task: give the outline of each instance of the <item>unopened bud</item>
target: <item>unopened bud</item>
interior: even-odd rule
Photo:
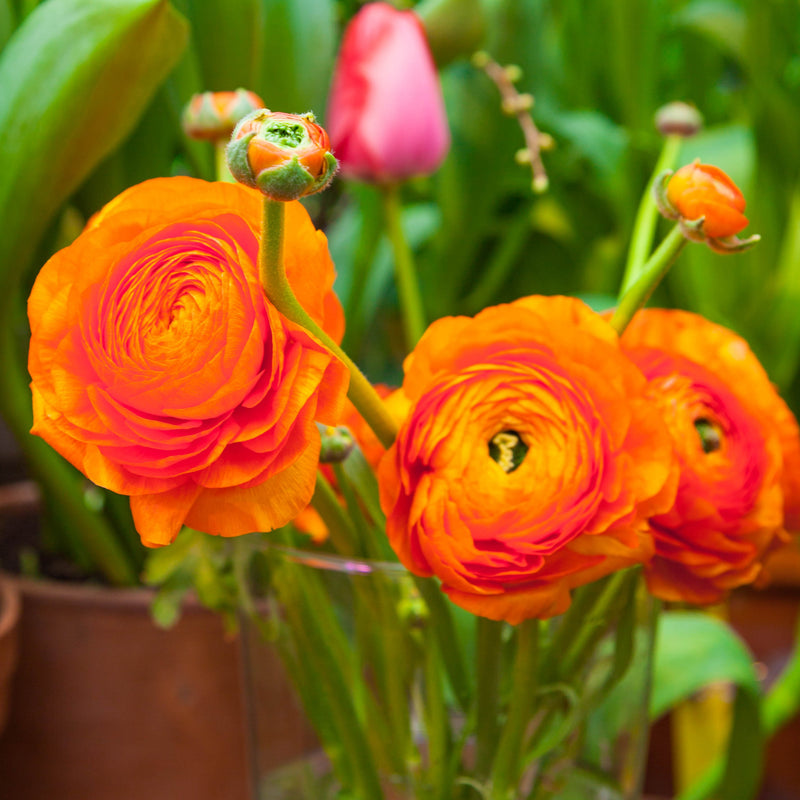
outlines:
[[[184,109],[182,117],[182,126],[187,136],[196,139],[216,141],[227,139],[238,122],[245,116],[253,111],[264,107],[264,103],[258,95],[243,88],[235,91],[205,92],[194,95]]]
[[[545,151],[550,151],[555,149],[556,143],[554,138],[550,134],[546,133],[540,133],[538,138],[538,142],[540,150]]]
[[[490,57],[488,53],[481,50],[474,53],[471,58],[471,62],[473,66],[479,69],[485,68],[490,62]]]
[[[300,115],[290,114],[262,109],[249,114],[237,124],[227,148],[227,157],[229,169],[236,180],[257,189],[273,200],[289,201],[321,191],[330,183],[339,165],[330,151],[330,143],[326,131],[316,123],[314,115],[310,112]]]
[[[505,77],[509,82],[514,83],[520,80],[523,76],[523,72],[521,68],[517,65],[507,65],[504,69]]]
[[[321,447],[319,459],[321,463],[338,463],[344,461],[353,449],[355,442],[350,430],[344,426],[337,427],[318,425],[321,436]]]
[[[535,194],[540,194],[546,192],[549,187],[549,178],[545,175],[537,175],[533,180],[532,184],[532,188]]]
[[[518,164],[523,165],[532,163],[532,154],[529,148],[523,148],[516,151],[515,156],[515,160]]]
[[[674,101],[663,106],[655,113],[655,126],[663,136],[676,135],[686,138],[693,136],[701,130],[703,125],[703,118],[699,111],[693,106],[680,101]]]

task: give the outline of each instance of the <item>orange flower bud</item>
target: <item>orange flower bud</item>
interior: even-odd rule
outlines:
[[[746,203],[742,193],[725,172],[714,166],[702,164],[698,160],[679,169],[669,180],[666,187],[666,200],[676,216],[688,221],[705,219],[700,229],[707,238],[716,239],[733,236],[747,226],[748,220],[743,214]]]
[[[264,107],[264,101],[253,92],[240,88],[235,91],[207,92],[193,95],[183,112],[182,123],[185,132],[190,138],[212,140],[227,139],[231,134],[237,122],[252,111]]]
[[[234,130],[227,150],[228,166],[236,180],[259,190],[273,200],[287,201],[318,192],[329,184],[338,166],[330,150],[330,142],[327,132],[316,123],[314,115],[310,112],[299,115],[261,109],[252,113],[240,121]]]

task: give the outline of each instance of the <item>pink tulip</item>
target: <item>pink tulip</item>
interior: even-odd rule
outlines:
[[[385,3],[375,2],[365,6],[353,17],[345,32],[334,75],[327,115],[327,127],[335,156],[339,160],[343,176],[378,183],[391,183],[434,172],[444,158],[451,143],[440,85],[422,25],[413,11],[400,11]]]

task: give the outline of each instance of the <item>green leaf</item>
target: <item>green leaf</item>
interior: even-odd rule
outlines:
[[[259,0],[184,0],[180,6],[185,12],[192,26],[193,47],[197,55],[203,82],[200,91],[226,91],[241,88],[256,90],[264,27],[262,4]]]
[[[18,277],[55,212],[89,172],[123,140],[180,54],[186,38],[185,23],[165,0],[51,0],[34,11],[16,32],[0,57],[0,198],[5,234],[0,241],[0,263],[4,272],[0,279],[5,283]]]
[[[696,0],[682,9],[673,19],[676,25],[695,30],[726,52],[732,55],[739,61],[743,61],[747,24],[746,13],[736,4],[727,0]]]
[[[0,240],[0,320],[16,320],[20,308],[19,288],[27,266],[57,210],[99,162],[123,140],[181,52],[186,33],[184,22],[164,0],[49,0],[29,15],[0,55],[0,203],[4,233]],[[57,505],[64,524],[80,536],[98,568],[114,583],[135,583],[136,573],[106,520],[83,507],[76,492],[80,479],[46,443],[28,435],[31,424],[30,395],[14,329],[10,323],[0,328],[0,357],[5,369],[0,401],[0,410],[21,443],[31,470]]]
[[[264,35],[261,51],[262,57],[258,87],[267,106],[272,109],[294,113],[313,111],[320,117],[324,115],[327,92],[333,69],[336,47],[335,4],[327,0],[262,0]]]
[[[0,0],[0,52],[12,34],[16,23],[14,9],[10,0]]]

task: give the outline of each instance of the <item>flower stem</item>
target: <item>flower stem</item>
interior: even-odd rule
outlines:
[[[681,252],[687,241],[679,225],[675,225],[650,258],[642,267],[639,275],[634,284],[627,289],[622,291],[620,300],[611,320],[612,327],[621,335],[637,311],[644,306],[654,290]]]
[[[499,694],[500,665],[502,654],[502,638],[503,624],[479,616],[476,621],[477,629],[477,664],[476,747],[476,772],[481,777],[487,774],[496,748],[498,736],[497,701]]]
[[[621,286],[621,293],[627,292],[638,279],[651,247],[657,223],[660,215],[653,198],[653,190],[656,181],[662,173],[673,168],[677,160],[682,141],[682,136],[673,134],[666,137],[663,147],[640,203],[634,225],[623,280]]]
[[[493,797],[502,798],[509,796],[509,789],[518,783],[518,773],[525,731],[531,717],[537,690],[537,680],[539,649],[539,621],[535,619],[523,621],[517,628],[517,650],[514,664],[508,716],[503,728],[492,772],[491,784]]]
[[[228,140],[226,139],[215,142],[214,146],[215,152],[215,162],[216,176],[218,181],[232,183],[237,182],[232,175],[228,166],[226,150]]]
[[[399,296],[404,329],[407,347],[412,350],[425,331],[425,316],[412,253],[402,228],[400,201],[398,187],[392,184],[382,187],[382,196],[388,236],[393,249],[396,283]]]
[[[283,203],[264,197],[262,235],[259,253],[259,270],[262,284],[268,298],[280,313],[312,334],[348,368],[350,375],[349,397],[386,449],[391,446],[397,436],[397,424],[372,386],[357,366],[326,332],[310,317],[297,300],[286,277],[283,255],[285,210]]]

